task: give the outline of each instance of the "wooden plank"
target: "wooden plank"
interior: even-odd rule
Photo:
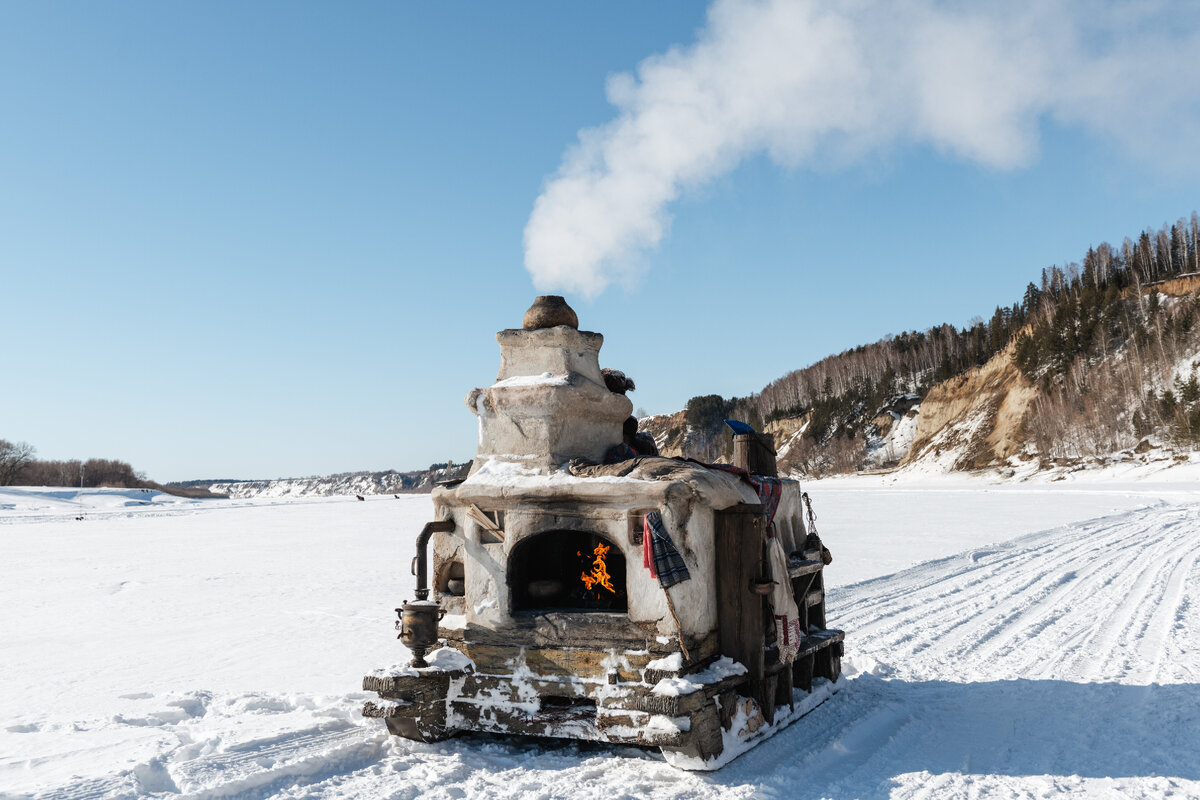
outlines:
[[[844,639],[844,632],[837,630],[827,630],[806,636],[802,639],[797,656],[811,654],[827,648],[840,649],[840,644]]]
[[[651,654],[644,652],[625,652],[618,649],[614,651],[573,648],[531,648],[510,645],[506,646],[468,642],[466,646],[467,654],[474,662],[478,673],[508,675],[523,661],[534,675],[548,678],[572,676],[606,682],[610,673],[616,673],[620,681],[640,681],[644,669],[651,659]]]
[[[823,568],[823,563],[818,560],[789,561],[789,577],[795,578],[820,572]]]
[[[456,700],[451,703],[453,724],[463,729],[480,731],[578,739],[658,746],[681,746],[696,736],[688,731],[653,733],[646,730],[649,713],[636,711],[608,713],[585,707],[580,708],[551,709],[530,714],[522,709],[491,705],[479,705],[467,700]]]
[[[763,598],[749,591],[751,581],[763,575],[763,537],[761,507],[742,504],[716,513],[715,552],[714,562],[717,566],[717,596],[719,643],[721,653],[746,666],[750,680],[762,680],[764,673],[764,627]]]
[[[585,612],[552,611],[517,615],[509,624],[490,628],[470,623],[458,635],[467,642],[510,646],[515,640],[537,648],[576,647],[603,650],[646,650],[657,657],[676,652],[679,646],[673,641],[667,644],[658,643],[659,632],[656,623],[632,621],[624,612]],[[706,645],[702,636],[687,636],[688,649],[695,657],[705,657],[715,651],[715,642]],[[695,655],[706,650],[703,656]]]
[[[466,673],[462,670],[448,671],[436,670],[413,676],[389,676],[385,677],[371,676],[364,676],[362,687],[365,691],[373,691],[387,698],[399,698],[420,701],[430,699],[444,698],[452,678],[462,677]]]

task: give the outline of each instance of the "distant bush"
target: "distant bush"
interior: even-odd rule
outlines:
[[[55,486],[73,486],[127,488],[157,488],[143,474],[136,472],[129,463],[110,459],[66,460],[34,460],[30,457],[6,481],[0,474],[0,484],[8,485]]]

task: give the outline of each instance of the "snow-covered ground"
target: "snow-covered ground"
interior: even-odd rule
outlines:
[[[70,798],[143,797],[438,798],[471,797],[597,798],[671,797],[1200,797],[1200,485],[1194,481],[991,485],[977,481],[921,479],[835,479],[809,484],[822,535],[836,556],[828,571],[831,623],[847,629],[847,686],[834,699],[717,773],[682,773],[652,752],[579,743],[474,736],[428,745],[386,737],[378,721],[360,719],[362,674],[406,659],[392,628],[393,608],[411,595],[412,538],[432,510],[427,496],[261,501],[189,501],[138,492],[0,489],[0,795]]]

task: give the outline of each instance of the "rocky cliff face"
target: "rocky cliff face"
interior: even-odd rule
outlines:
[[[639,419],[639,431],[646,433],[653,437],[661,455],[671,457],[692,458],[707,462],[721,461],[725,445],[725,439],[729,438],[727,431],[719,430],[715,431],[699,430],[687,424],[684,410],[670,414],[662,414]]]
[[[921,402],[915,437],[901,465],[906,466],[920,462],[946,470],[972,470],[1002,461],[1026,449],[1023,423],[1039,390],[1019,373],[1012,359],[1014,345],[1010,344],[985,364],[941,383],[932,388]]]

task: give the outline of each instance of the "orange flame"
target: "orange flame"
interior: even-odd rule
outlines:
[[[581,579],[587,589],[591,590],[594,585],[598,585],[615,594],[615,590],[611,583],[611,577],[608,573],[605,558],[610,546],[598,542],[593,553],[595,558],[592,564],[591,573],[581,573]]]

